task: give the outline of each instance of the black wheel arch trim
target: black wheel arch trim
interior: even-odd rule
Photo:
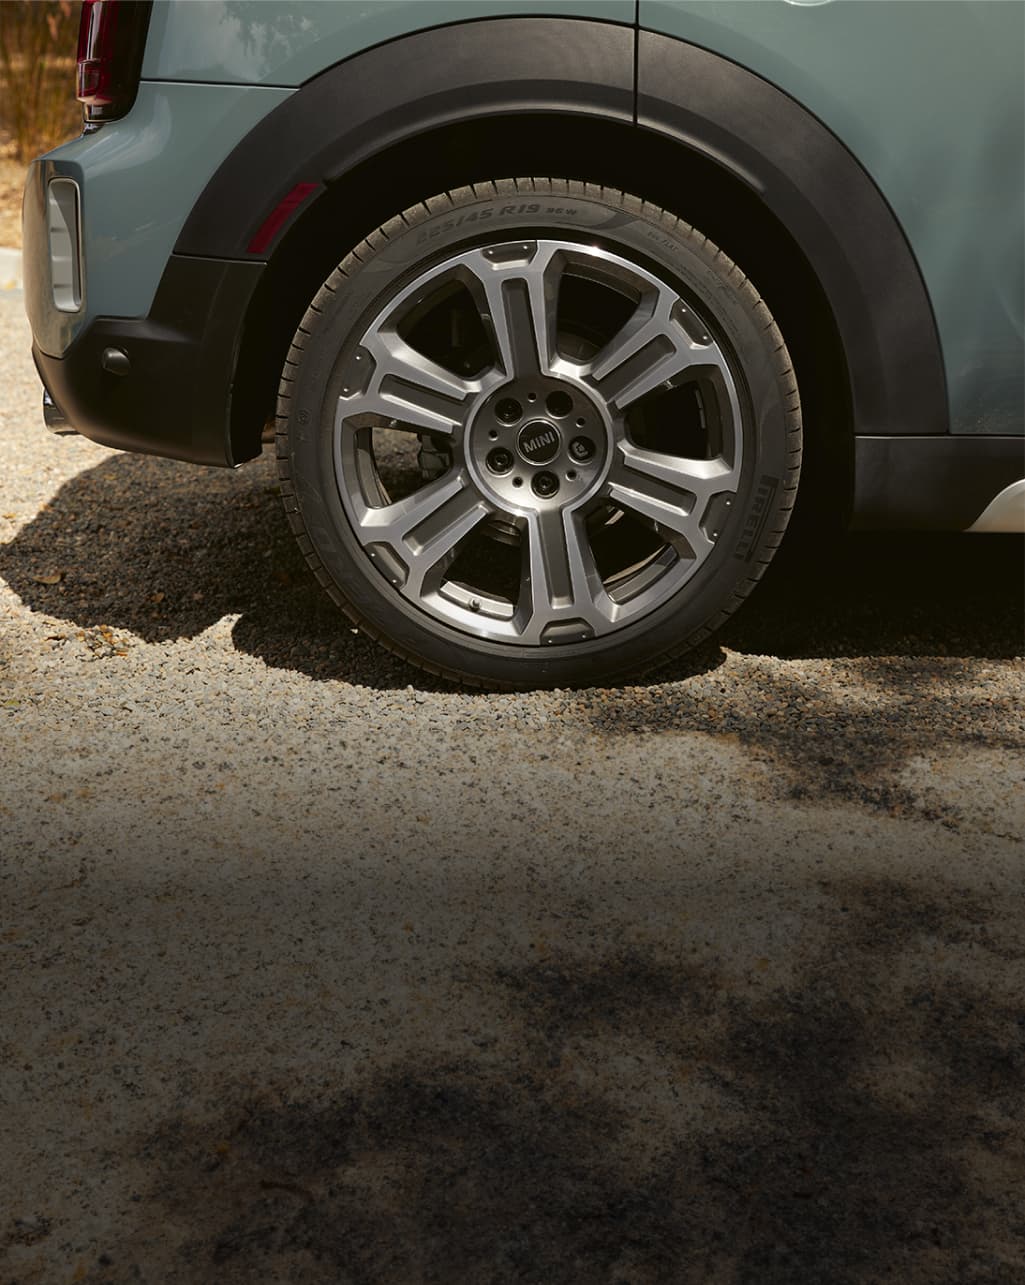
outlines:
[[[942,436],[892,437],[860,437],[855,439],[855,502],[851,528],[858,530],[910,530],[963,531],[969,529],[998,494],[1025,476],[1025,437],[950,434]]]
[[[795,240],[807,259],[833,311],[848,366],[854,434],[935,435],[950,432],[945,370],[934,313],[916,259],[898,220],[871,177],[841,141],[816,116],[771,83],[722,56],[670,37],[641,29],[638,35],[637,123],[708,156],[753,190]]]
[[[175,252],[247,259],[250,240],[276,206],[301,182],[328,183],[399,141],[469,117],[530,112],[600,114],[632,125],[634,118],[634,28],[620,24],[586,19],[516,16],[472,21],[423,30],[362,51],[312,78],[259,122],[228,156],[209,181],[181,231]]]
[[[46,381],[60,408],[87,435],[111,445],[208,463],[234,464],[229,423],[238,350],[248,306],[265,261],[245,251],[254,232],[298,181],[330,181],[395,141],[408,140],[440,124],[476,115],[549,112],[604,117],[659,133],[710,158],[751,187],[793,236],[825,289],[848,359],[856,435],[943,435],[949,431],[944,373],[935,321],[915,260],[897,220],[869,176],[824,125],[786,94],[736,64],[697,46],[621,25],[582,19],[510,17],[432,28],[367,50],[315,77],[262,120],[224,161],[201,195],[180,235],[149,317],[138,321],[98,318],[60,363],[46,358]],[[116,387],[97,372],[99,346],[119,340],[151,355],[132,366],[140,375]],[[199,304],[184,325],[175,310],[186,295]],[[170,331],[178,360],[158,351]],[[87,371],[88,386],[79,390],[76,370]],[[146,413],[144,369],[152,380]],[[635,97],[635,36],[640,93]],[[191,381],[191,399],[185,401],[181,386]]]
[[[899,222],[870,176],[836,136],[805,107],[766,80],[718,54],[669,36],[592,19],[512,16],[432,28],[377,45],[323,71],[267,115],[225,159],[202,193],[177,239],[176,254],[254,260],[247,247],[268,216],[299,182],[329,184],[376,153],[445,124],[482,116],[545,112],[605,117],[655,132],[708,158],[748,186],[792,236],[819,281],[834,315],[848,366],[854,434],[939,435],[950,430],[945,374],[936,323],[921,273]]]

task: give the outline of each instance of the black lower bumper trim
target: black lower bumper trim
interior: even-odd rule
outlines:
[[[946,435],[942,436],[894,437],[855,437],[855,493],[853,529],[967,530],[1000,491],[1025,477],[1025,436]]]
[[[265,265],[173,255],[165,270],[150,315],[144,319],[96,318],[60,358],[32,349],[42,381],[69,428],[102,445],[209,465],[232,466],[243,461],[233,458],[230,427],[233,378],[245,311]],[[128,371],[113,372],[103,353],[112,348],[127,355]]]

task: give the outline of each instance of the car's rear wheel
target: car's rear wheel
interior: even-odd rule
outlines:
[[[721,251],[678,218],[615,190],[563,180],[520,180],[480,184],[436,197],[399,215],[352,250],[317,295],[295,335],[279,388],[277,436],[284,500],[302,548],[324,587],[361,628],[422,668],[476,685],[545,686],[601,682],[648,670],[705,639],[747,595],[780,541],[796,494],[802,444],[797,387],[783,340],[756,289]]]

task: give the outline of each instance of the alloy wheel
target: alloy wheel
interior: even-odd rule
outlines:
[[[462,633],[519,648],[577,642],[608,634],[649,614],[680,590],[708,558],[737,492],[743,456],[743,430],[738,389],[724,345],[674,281],[600,246],[556,238],[479,246],[444,257],[396,291],[353,344],[341,369],[333,427],[333,461],[338,494],[354,536],[382,577],[419,610]]]

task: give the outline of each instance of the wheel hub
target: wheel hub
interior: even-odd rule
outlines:
[[[467,431],[466,458],[479,486],[503,505],[525,512],[578,503],[602,478],[609,456],[609,433],[607,416],[591,396],[567,380],[539,376],[512,380],[500,387],[480,406]]]
[[[545,465],[553,461],[560,452],[562,444],[561,435],[555,425],[546,420],[532,420],[521,428],[516,439],[517,450],[522,460],[529,465]]]

